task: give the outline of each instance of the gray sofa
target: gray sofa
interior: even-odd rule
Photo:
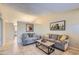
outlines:
[[[69,42],[68,38],[69,38],[67,34],[66,37],[63,41],[58,40],[61,38],[59,37],[63,35],[50,34],[49,37],[50,39],[48,40],[55,42],[55,43],[54,47],[63,51],[66,51],[68,48]]]
[[[21,41],[22,39],[22,44],[25,45],[26,45],[36,42],[37,39],[39,39],[38,35],[37,35],[34,33],[23,33],[22,36]]]

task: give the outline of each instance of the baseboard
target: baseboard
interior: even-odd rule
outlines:
[[[79,48],[72,47],[68,47],[71,49],[78,50],[79,52]]]

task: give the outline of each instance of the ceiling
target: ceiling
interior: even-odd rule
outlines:
[[[7,4],[3,4],[5,5],[15,9],[16,10],[21,11],[19,12],[23,12],[29,14],[37,15],[49,13],[54,12],[62,12],[69,11],[70,10],[79,8],[79,4],[77,3],[11,3]]]
[[[0,12],[2,13],[3,19],[7,22],[13,23],[19,21],[33,23],[33,22],[39,24],[40,24],[46,21],[46,18],[48,22],[48,18],[51,18],[52,16],[52,15],[56,17],[56,15],[59,15],[63,12],[70,11],[76,9],[78,10],[79,8],[79,4],[75,3],[76,4],[70,3],[8,3],[4,4],[0,4]]]

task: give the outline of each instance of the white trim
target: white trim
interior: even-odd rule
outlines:
[[[69,47],[70,49],[79,50],[79,48],[71,47]]]

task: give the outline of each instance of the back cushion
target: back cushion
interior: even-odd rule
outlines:
[[[54,34],[49,34],[49,38],[51,39],[55,39],[55,41],[58,37],[58,35]]]
[[[22,39],[26,39],[27,38],[27,34],[25,33],[23,34],[22,35]]]
[[[28,33],[28,35],[27,33],[28,37],[34,37],[35,33]]]

